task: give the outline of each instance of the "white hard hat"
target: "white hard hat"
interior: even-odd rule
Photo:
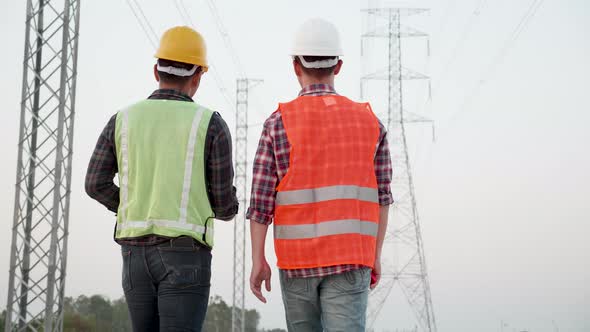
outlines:
[[[325,20],[318,18],[310,19],[303,23],[296,32],[295,39],[291,53],[292,56],[339,56],[343,55],[339,33],[335,26],[331,23]]]

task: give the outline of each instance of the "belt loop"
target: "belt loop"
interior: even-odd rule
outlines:
[[[174,238],[170,238],[169,241],[169,246],[172,247],[173,247],[173,244]]]

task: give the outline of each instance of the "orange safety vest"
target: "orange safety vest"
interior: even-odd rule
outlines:
[[[278,268],[293,269],[310,268],[348,264],[357,264],[374,267],[376,240],[379,218],[379,209],[377,183],[374,168],[374,160],[379,134],[379,124],[368,103],[356,103],[342,96],[326,95],[322,96],[302,96],[288,103],[279,104],[279,109],[291,148],[289,169],[278,185],[275,207],[274,240]]]

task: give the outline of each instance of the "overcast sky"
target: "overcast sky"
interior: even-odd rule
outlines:
[[[432,142],[428,125],[412,129],[409,134],[424,244],[439,331],[499,331],[501,319],[508,324],[506,331],[571,331],[590,331],[590,203],[590,178],[588,78],[590,74],[590,4],[583,0],[546,0],[498,66],[488,67],[533,0],[435,0],[431,1],[405,1],[403,5],[431,8],[430,13],[407,21],[430,34],[431,52],[429,62],[425,61],[425,46],[408,42],[403,54],[406,64],[433,77],[433,102],[427,103],[425,89],[408,92],[407,109],[420,111],[437,121],[436,142]],[[103,294],[111,298],[121,297],[121,260],[117,245],[112,240],[114,216],[84,194],[83,183],[88,161],[100,131],[117,109],[148,96],[156,86],[152,76],[153,48],[124,0],[82,1],[70,222],[67,295]],[[252,90],[250,105],[249,155],[252,160],[263,120],[275,110],[277,102],[294,98],[299,90],[287,55],[294,29],[307,18],[317,16],[333,21],[341,31],[345,52],[343,69],[336,82],[337,91],[354,99],[359,98],[361,13],[365,1],[239,1],[219,0],[215,3],[247,76],[264,79],[264,83]],[[5,306],[14,197],[14,185],[20,105],[24,35],[25,1],[0,1],[0,61],[2,69],[0,108],[4,116],[0,124],[2,162],[0,169],[0,200],[5,208],[0,215],[0,308]],[[184,0],[191,18],[208,43],[211,61],[232,96],[235,88],[236,71],[205,0]],[[232,260],[232,225],[218,221],[211,292],[231,302]],[[172,1],[145,0],[140,3],[157,34],[183,22]],[[234,126],[233,99],[229,105],[220,93],[211,73],[205,74],[196,101],[220,112],[233,130]],[[262,315],[262,327],[285,327],[276,269],[269,304],[261,304],[247,292],[246,307],[255,307]],[[412,327],[411,319],[389,301],[377,323],[377,330]],[[383,90],[365,96],[369,101],[387,92]],[[275,261],[270,239],[267,251],[271,263]],[[376,114],[384,110],[375,106]]]

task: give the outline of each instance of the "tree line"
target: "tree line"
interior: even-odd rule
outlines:
[[[99,295],[89,296],[81,295],[76,298],[70,297],[65,297],[63,303],[64,307],[63,328],[63,332],[102,332],[106,331],[119,332],[131,332],[131,323],[126,302],[124,297],[111,301],[106,297]],[[219,296],[213,296],[210,299],[203,329],[203,332],[231,332],[231,326],[232,306],[230,306]],[[259,329],[260,314],[254,309],[249,309],[245,311],[245,332],[287,332],[283,329]],[[4,332],[6,310],[0,314],[0,332]]]

